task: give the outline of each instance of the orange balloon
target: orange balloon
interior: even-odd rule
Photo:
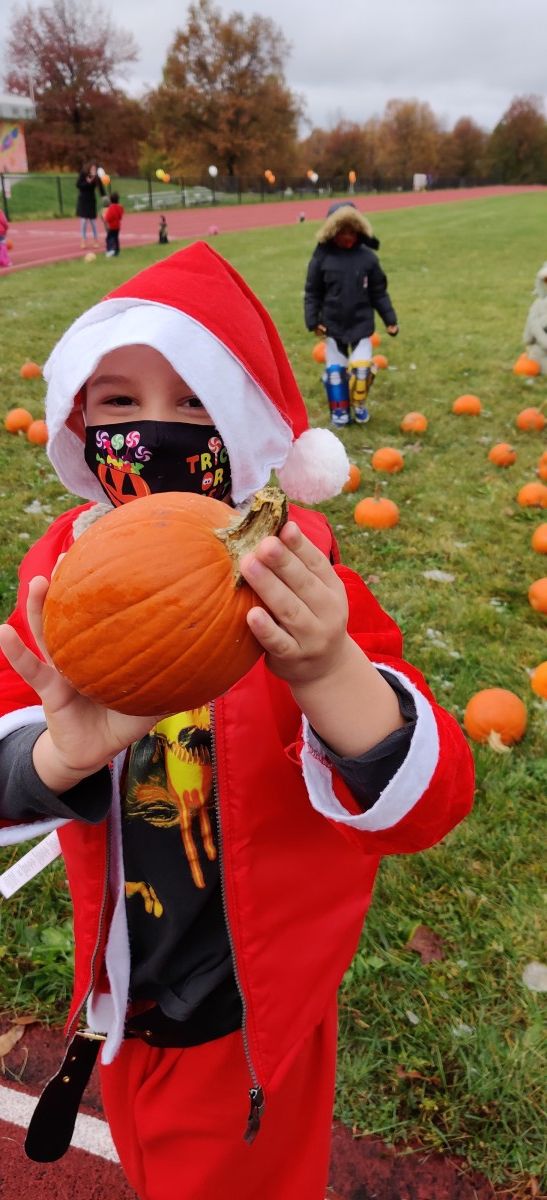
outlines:
[[[25,408],[20,407],[10,410],[7,414],[4,421],[5,429],[9,432],[15,434],[27,430],[33,421],[32,415]]]
[[[46,423],[44,420],[34,420],[27,430],[27,438],[32,443],[40,445],[46,444],[48,439],[48,431]]]
[[[326,360],[326,345],[324,341],[320,341],[315,344],[312,349],[312,356],[315,361],[319,363],[324,363]]]

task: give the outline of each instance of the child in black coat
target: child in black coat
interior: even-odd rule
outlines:
[[[308,267],[305,289],[305,321],[308,329],[326,338],[326,370],[323,380],[334,426],[345,426],[353,420],[364,424],[369,418],[366,402],[374,376],[371,336],[374,330],[374,309],[381,315],[390,336],[398,334],[397,317],[387,290],[387,279],[374,252],[380,245],[368,221],[350,201],[334,204],[329,208],[327,219],[318,234],[318,243]]]

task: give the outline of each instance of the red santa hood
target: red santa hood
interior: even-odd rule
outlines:
[[[292,499],[312,504],[336,495],[348,477],[349,465],[343,445],[328,429],[309,429],[306,409],[277,330],[265,309],[238,273],[207,244],[198,242],[137,274],[81,316],[58,342],[43,370],[47,383],[46,416],[49,432],[48,454],[61,480],[70,491],[85,498],[105,501],[101,486],[85,462],[81,441],[65,426],[78,393],[105,354],[121,346],[146,344],[160,352],[203,402],[225,442],[231,466],[233,500],[238,505],[269,480],[271,470],[276,470],[282,487]]]

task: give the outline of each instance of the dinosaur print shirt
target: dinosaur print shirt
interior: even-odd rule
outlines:
[[[217,827],[211,759],[210,711],[207,706],[161,720],[144,739],[133,745],[127,759],[123,790],[123,836],[126,900],[132,963],[131,1000],[154,1000],[168,1017],[181,1021],[192,1019],[205,999],[218,989],[233,1013],[234,1028],[240,1027],[241,1013],[221,895]]]

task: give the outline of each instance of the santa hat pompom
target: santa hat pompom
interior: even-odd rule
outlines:
[[[291,499],[309,504],[313,504],[333,497],[339,494],[349,475],[349,462],[344,446],[332,432],[323,428],[313,428],[305,431],[293,442],[284,465],[276,471],[283,490]]]

